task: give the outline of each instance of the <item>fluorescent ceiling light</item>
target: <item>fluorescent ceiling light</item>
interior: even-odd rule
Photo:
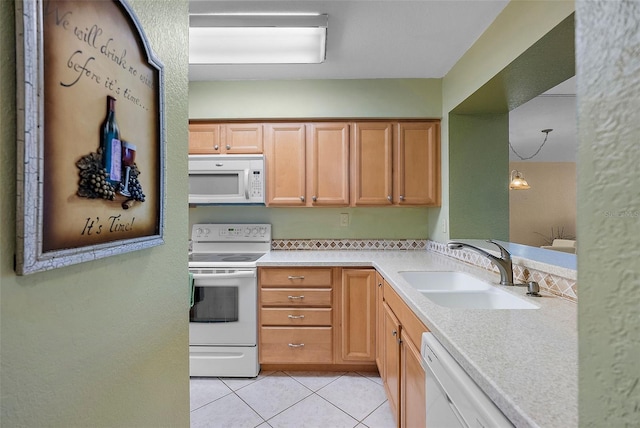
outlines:
[[[207,14],[207,15],[190,15],[189,42],[189,64],[258,64],[281,63],[322,63],[325,58],[328,15],[251,15]]]

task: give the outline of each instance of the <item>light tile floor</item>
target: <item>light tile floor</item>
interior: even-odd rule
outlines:
[[[249,379],[233,378],[190,378],[191,402],[191,428],[206,427],[237,428],[249,427],[272,428],[300,427],[315,428],[339,428],[343,427],[372,428],[395,428],[393,416],[385,394],[381,379],[376,373],[332,372],[261,372],[258,377]]]

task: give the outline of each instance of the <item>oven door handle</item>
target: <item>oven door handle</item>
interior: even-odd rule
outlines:
[[[250,271],[241,271],[243,272],[225,273],[217,273],[197,274],[195,273],[192,275],[194,280],[211,279],[221,279],[244,278],[255,278],[257,273]]]

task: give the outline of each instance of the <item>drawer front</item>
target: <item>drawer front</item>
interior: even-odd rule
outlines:
[[[332,326],[332,308],[261,308],[261,325],[290,326]]]
[[[259,346],[260,362],[264,364],[271,363],[332,363],[332,327],[262,327]]]
[[[332,283],[332,268],[260,268],[259,281],[261,287],[331,287]]]
[[[305,306],[331,306],[332,293],[332,289],[313,289],[299,288],[275,289],[263,288],[261,291],[260,303],[264,306],[286,306],[290,307]]]

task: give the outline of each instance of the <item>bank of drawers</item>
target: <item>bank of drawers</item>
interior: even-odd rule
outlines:
[[[259,351],[261,363],[331,363],[333,359],[333,328],[332,324],[333,314],[332,302],[333,296],[333,268],[261,268],[259,272],[260,298],[260,336]]]

